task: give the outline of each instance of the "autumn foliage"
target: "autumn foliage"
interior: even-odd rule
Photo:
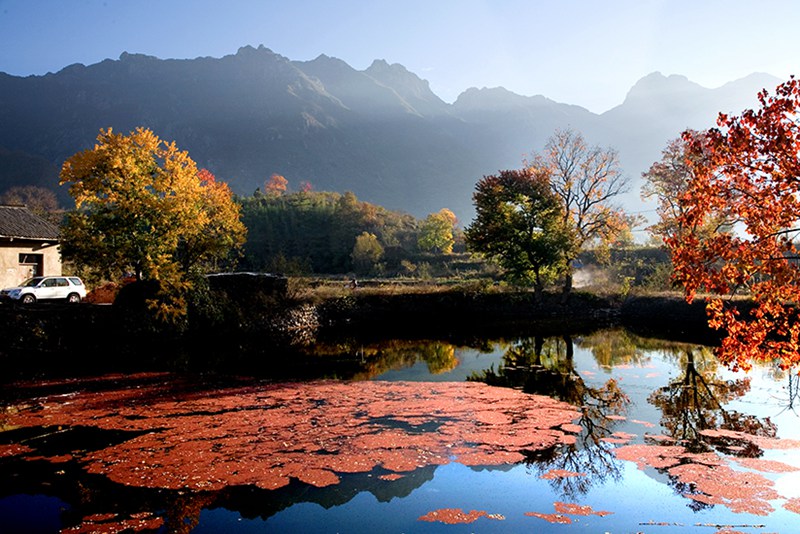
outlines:
[[[797,116],[800,105],[800,84],[793,78],[777,87],[774,95],[764,90],[759,95],[759,107],[736,116],[719,115],[718,126],[699,136],[686,132],[688,177],[687,188],[680,198],[681,212],[678,220],[683,232],[665,239],[673,254],[675,279],[685,287],[686,298],[691,302],[699,292],[706,292],[710,327],[724,331],[725,336],[718,350],[719,359],[735,368],[748,369],[754,360],[775,361],[784,368],[800,363],[800,327],[797,304],[800,299],[800,274],[797,242],[800,214],[800,127]],[[727,229],[720,227],[714,232],[703,231],[710,220],[720,221]],[[750,298],[744,305],[738,295]]]
[[[264,183],[264,191],[268,196],[277,197],[282,195],[288,190],[288,180],[280,174],[272,174],[268,180]]]
[[[193,160],[173,142],[163,141],[149,129],[139,128],[127,135],[116,134],[110,129],[101,131],[93,148],[75,154],[64,162],[60,176],[62,185],[68,185],[77,206],[62,226],[62,254],[84,273],[99,279],[118,281],[132,273],[137,279],[158,280],[166,296],[153,304],[158,313],[166,315],[185,311],[184,296],[190,285],[188,278],[190,271],[213,268],[243,243],[246,230],[239,219],[239,206],[233,202],[231,191],[225,183],[217,181],[208,170],[199,170]]]

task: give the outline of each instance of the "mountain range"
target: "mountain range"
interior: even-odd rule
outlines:
[[[293,61],[266,48],[246,46],[225,57],[178,60],[126,53],[90,66],[76,64],[46,75],[19,77],[0,72],[0,193],[13,185],[38,185],[58,190],[58,172],[63,161],[76,152],[92,147],[101,127],[126,133],[139,126],[150,128],[164,140],[174,141],[199,164],[230,184],[235,193],[250,195],[273,173],[283,174],[295,189],[305,180],[317,190],[353,191],[359,198],[421,217],[448,206],[466,226],[473,214],[471,194],[479,178],[502,169],[520,168],[525,157],[541,149],[556,129],[571,128],[581,132],[591,144],[615,148],[632,188],[620,201],[631,212],[647,212],[650,208],[639,199],[640,176],[660,155],[667,142],[686,128],[704,129],[713,126],[718,112],[738,113],[757,104],[757,94],[763,87],[772,90],[781,80],[766,74],[755,74],[714,89],[704,88],[681,76],[651,73],[634,85],[621,105],[601,114],[540,96],[522,96],[501,88],[468,88],[451,105],[433,93],[427,82],[401,65],[377,60],[361,72],[342,60],[322,55],[311,61]],[[58,191],[66,204],[69,195]],[[588,79],[585,91],[593,91]]]

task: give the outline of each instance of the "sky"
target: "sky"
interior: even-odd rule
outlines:
[[[468,87],[502,87],[524,96],[542,95],[559,102],[580,105],[598,114],[622,103],[628,90],[641,78],[653,72],[683,75],[705,87],[714,88],[758,71],[784,78],[800,73],[800,2],[791,0],[219,0],[0,0],[0,72],[21,76],[46,74],[76,63],[90,65],[129,52],[168,58],[220,57],[234,53],[243,45],[262,45],[292,60],[309,60],[323,54],[341,59],[360,71],[377,59],[398,63],[429,82],[432,90],[444,100],[452,103]]]

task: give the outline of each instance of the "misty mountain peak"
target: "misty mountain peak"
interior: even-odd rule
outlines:
[[[310,180],[318,190],[351,191],[370,201],[423,216],[447,205],[463,220],[470,218],[472,186],[478,177],[519,163],[522,156],[543,145],[554,130],[567,127],[583,132],[588,140],[618,149],[626,174],[636,177],[659,158],[664,145],[687,127],[701,129],[712,126],[719,111],[737,113],[756,104],[755,94],[764,87],[773,91],[780,79],[755,74],[715,89],[706,89],[681,76],[665,76],[657,71],[639,80],[623,104],[601,115],[541,96],[522,96],[502,87],[468,89],[450,106],[431,92],[428,82],[401,65],[377,58],[366,70],[358,70],[339,59],[322,54],[312,61],[293,61],[261,45],[244,47],[221,58],[167,59],[129,53],[88,66],[74,65],[52,75],[22,77],[0,74],[0,191],[14,185],[40,185],[57,188],[59,167],[67,157],[90,146],[102,126],[122,133],[143,125],[188,151],[198,164],[225,178],[238,194],[248,193],[263,184],[265,173],[278,172],[295,181]],[[622,202],[637,206],[641,202],[635,190]]]
[[[462,110],[492,110],[496,111],[509,110],[515,108],[534,106],[541,106],[551,104],[555,104],[555,102],[541,95],[531,96],[523,96],[508,90],[503,87],[481,88],[472,87],[463,92],[457,99],[453,106]]]
[[[158,60],[158,57],[143,54],[133,53],[128,53],[126,50],[119,55],[119,61],[124,62],[147,61],[151,61]]]
[[[276,55],[272,50],[266,47],[262,43],[256,48],[250,45],[246,45],[239,48],[236,55],[244,57],[262,55]]]
[[[783,80],[767,73],[759,73],[750,74],[740,79],[728,82],[721,87],[720,90],[727,91],[744,91],[755,95],[762,90],[766,89],[771,94],[775,94],[775,89]]]
[[[427,80],[420,79],[417,75],[407,70],[403,65],[396,63],[390,65],[385,59],[376,59],[364,72],[364,73],[381,82],[392,81],[391,85],[415,86],[429,91],[429,85]]]
[[[385,59],[375,59],[367,70],[373,70],[388,69],[392,67]],[[402,65],[398,64],[393,65],[399,67],[405,69]]]
[[[416,79],[420,79],[416,75],[407,70],[404,66],[398,63],[389,64],[385,59],[375,59],[370,66],[365,72],[369,74],[392,73],[397,76],[410,76]]]
[[[348,73],[348,75],[357,71],[346,62],[338,58],[329,56],[325,54],[320,54],[314,59],[303,64],[315,69],[322,69],[330,73],[339,72]]]
[[[630,102],[638,100],[646,100],[681,97],[688,97],[692,94],[704,90],[701,86],[689,80],[686,76],[673,74],[665,77],[661,72],[656,71],[642,78],[631,88],[626,97],[626,102]]]
[[[417,111],[425,115],[436,115],[448,112],[448,105],[432,92],[428,81],[420,78],[415,74],[407,70],[403,65],[397,63],[389,64],[385,59],[376,59],[364,73],[377,82],[391,89]]]

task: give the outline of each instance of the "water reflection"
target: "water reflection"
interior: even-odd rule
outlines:
[[[630,401],[615,379],[609,379],[600,387],[589,387],[575,368],[574,353],[575,344],[571,336],[545,338],[537,336],[518,340],[507,347],[500,365],[471,375],[467,380],[484,382],[490,385],[519,389],[527,393],[545,395],[570,403],[579,409],[580,417],[576,422],[582,430],[574,443],[562,446],[544,455],[532,455],[527,462],[541,476],[549,479],[551,484],[562,497],[573,499],[589,490],[593,485],[619,479],[621,469],[612,452],[614,426],[623,418]],[[620,353],[614,350],[613,336],[598,336],[585,343],[597,349],[603,363],[617,361]],[[549,477],[546,475],[555,471],[566,475]]]
[[[663,415],[660,422],[669,436],[693,452],[707,452],[715,449],[722,453],[748,457],[759,457],[764,452],[752,442],[741,445],[725,438],[710,439],[703,431],[724,429],[736,432],[743,432],[754,436],[773,437],[777,436],[777,428],[768,417],[762,418],[732,410],[728,410],[723,407],[733,400],[742,397],[750,390],[751,382],[749,377],[732,380],[723,380],[717,377],[718,365],[709,348],[681,348],[671,353],[683,371],[683,376],[656,390],[650,396],[649,401],[660,409]]]
[[[800,372],[796,369],[782,369],[777,365],[770,368],[770,376],[776,382],[783,382],[786,384],[783,389],[782,393],[779,398],[784,407],[782,411],[789,411],[797,415],[798,404],[800,404]]]
[[[765,445],[779,436],[775,418],[740,401],[752,398],[757,377],[730,377],[706,347],[639,338],[623,330],[606,330],[588,334],[534,335],[512,340],[485,340],[465,346],[445,341],[393,340],[367,345],[352,339],[316,348],[322,376],[361,380],[481,382],[497,388],[550,397],[574,406],[573,428],[561,425],[574,438],[539,448],[522,446],[516,460],[491,466],[465,463],[473,468],[447,491],[475,503],[494,489],[478,482],[477,473],[496,473],[498,489],[510,483],[521,469],[528,475],[525,484],[539,492],[546,488],[543,499],[592,503],[602,486],[633,493],[628,460],[617,454],[627,446],[658,445],[664,466],[645,465],[652,482],[673,489],[679,507],[708,513],[721,503],[676,469],[699,465],[720,470],[733,460],[769,457]],[[176,389],[159,393],[161,399],[170,399],[170,408],[153,419],[161,424],[144,433],[133,413],[125,415],[129,400],[114,406],[114,418],[123,414],[137,431],[40,428],[35,432],[5,425],[5,420],[20,410],[35,408],[42,390],[19,388],[4,391],[6,408],[0,412],[0,522],[4,519],[3,502],[14,503],[23,493],[57,496],[62,524],[101,529],[135,522],[171,532],[188,532],[203,528],[205,513],[213,509],[242,519],[272,522],[303,503],[315,503],[324,511],[353,506],[367,493],[378,503],[359,510],[364,515],[382,514],[380,504],[410,503],[436,481],[439,464],[420,465],[397,476],[380,465],[362,472],[336,472],[339,482],[319,488],[293,473],[287,485],[271,490],[243,484],[207,491],[173,488],[130,487],[88,472],[79,452],[115,448],[139,437],[163,439],[165,447],[180,447],[196,438],[188,434],[174,443],[164,440],[166,423],[179,416],[185,422],[207,408],[222,384],[214,383],[206,390],[197,382],[189,392]],[[440,433],[449,416],[442,412],[435,423],[425,419],[434,413],[416,405],[418,392],[398,400],[391,413],[371,414],[369,423],[359,420],[364,412],[396,394],[379,394],[337,423],[342,434],[355,435],[374,423],[363,439],[407,429],[404,441]],[[308,412],[291,412],[287,425],[307,424],[308,435],[321,443],[323,415],[335,405],[342,416],[343,400],[333,394],[308,403]],[[782,383],[779,415],[796,417],[798,382],[795,373],[764,369],[764,374]],[[265,397],[259,392],[248,401],[243,395],[232,396],[225,409],[243,421],[257,416]],[[629,531],[640,523],[635,510],[615,510],[618,531]],[[503,414],[487,404],[485,411],[468,412],[482,425],[511,425],[497,422]],[[63,396],[66,403],[73,402],[70,382],[50,384],[46,391]],[[531,530],[534,526],[509,520],[497,530]],[[271,433],[267,424],[247,439],[255,445]],[[336,455],[338,449],[326,446],[314,455]],[[411,526],[421,514],[415,507],[406,520]],[[13,447],[32,448],[22,460]],[[129,390],[149,387],[146,376]],[[204,429],[212,438],[219,419]],[[96,393],[112,391],[115,386],[106,382]],[[311,359],[303,363],[305,374],[315,367]],[[436,502],[451,506],[460,504],[440,497]],[[271,410],[281,409],[293,396],[288,396]],[[800,465],[800,456],[790,456],[789,463]],[[294,459],[311,452],[296,449]],[[670,514],[678,515],[673,501]]]

